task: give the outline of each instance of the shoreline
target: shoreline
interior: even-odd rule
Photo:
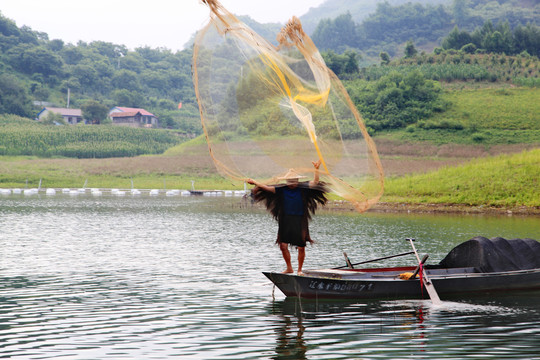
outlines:
[[[379,213],[413,213],[436,214],[445,214],[484,215],[527,216],[540,216],[540,208],[522,206],[509,208],[505,207],[497,207],[482,205],[450,204],[433,204],[395,203],[379,202],[366,211],[368,212]],[[323,208],[330,211],[346,211],[355,212],[353,205],[340,201],[331,201]]]
[[[499,207],[483,205],[452,204],[444,203],[439,204],[431,203],[422,204],[418,203],[404,203],[378,202],[366,211],[374,213],[413,213],[436,214],[490,215],[521,216],[540,216],[540,207],[529,207],[525,206],[509,207]],[[320,210],[324,211],[357,212],[352,204],[344,200],[331,200]],[[195,193],[202,193],[206,192],[225,195],[225,192],[232,193],[225,196],[232,196],[235,191],[217,190],[200,190]],[[180,195],[181,190],[169,190],[161,189],[157,192],[164,196],[175,195]],[[70,192],[85,193],[87,189],[92,194],[92,190],[87,187],[82,189],[74,189]],[[129,195],[132,189],[113,189]],[[59,193],[67,193],[63,189],[58,188],[54,189]],[[150,193],[151,189],[138,189],[143,192]],[[30,189],[21,188],[19,194],[23,194],[25,190],[32,190]],[[8,196],[5,192],[0,191],[1,197]],[[100,189],[106,192],[111,192],[111,189]],[[191,194],[192,197],[200,194]],[[169,194],[169,192],[174,192],[174,194]],[[9,190],[1,188],[0,190]],[[45,192],[43,188],[42,192]]]

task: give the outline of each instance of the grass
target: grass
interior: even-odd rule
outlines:
[[[473,206],[516,207],[522,206],[531,207],[540,207],[540,148],[512,155],[501,155],[496,157],[476,159],[466,164],[455,167],[447,167],[431,173],[416,175],[411,175],[400,178],[389,179],[386,183],[385,192],[382,201],[394,203],[406,203],[461,204]]]
[[[190,189],[192,179],[196,189],[242,189],[244,184],[234,184],[217,174],[207,154],[202,154],[179,157],[149,156],[130,158],[108,159],[37,159],[30,157],[0,157],[0,188],[37,187],[41,178],[43,187],[70,188],[82,187],[87,181],[87,187],[106,188],[121,188],[130,189],[132,179],[136,189]],[[386,181],[382,202],[398,204],[456,204],[470,206],[485,206],[505,208],[525,207],[532,208],[540,208],[540,148],[511,155],[503,155],[479,158],[458,166],[449,166],[423,174],[390,177]]]
[[[513,88],[499,87],[497,88],[463,89],[446,90],[443,94],[443,100],[451,104],[445,112],[437,113],[429,119],[423,120],[404,129],[395,130],[377,134],[380,137],[401,141],[428,142],[441,145],[450,143],[459,144],[479,144],[489,147],[494,145],[515,144],[540,144],[540,115],[538,103],[540,96],[540,88]]]
[[[465,129],[461,130],[449,129],[427,129],[409,128],[406,130],[401,130],[385,132],[379,135],[380,138],[393,139],[402,142],[427,142],[439,145],[451,143],[454,144],[480,145],[487,148],[497,145],[520,144],[540,144],[540,130],[513,130],[491,129]]]
[[[467,128],[498,130],[540,130],[540,118],[538,102],[540,98],[540,88],[490,88],[484,89],[453,91],[444,93],[443,98],[452,104],[447,111],[435,115],[431,120],[438,121],[445,119],[452,119],[460,121]]]
[[[37,187],[41,179],[42,187],[62,188],[66,187],[71,188],[82,187],[86,181],[88,188],[131,188],[132,180],[135,188],[144,189],[161,188],[174,189],[190,189],[194,180],[196,189],[240,189],[240,184],[233,184],[228,180],[218,175],[214,168],[209,156],[205,155],[184,157],[146,156],[123,158],[97,159],[40,159],[32,157],[12,157],[0,156],[0,188],[14,188]]]

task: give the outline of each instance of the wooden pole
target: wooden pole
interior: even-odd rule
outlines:
[[[353,269],[354,269],[354,267],[351,263],[346,253],[347,252],[343,252],[343,254],[345,258],[347,265],[348,268]]]
[[[441,305],[442,303],[435,289],[426,272],[427,271],[422,271],[422,275],[423,279],[421,279],[421,281],[423,280],[427,291],[434,305]],[[422,263],[419,257],[413,242],[415,240],[411,238],[406,239],[409,241],[412,247],[418,261],[420,267]]]
[[[351,264],[351,266],[353,266],[367,263],[374,262],[391,258],[408,255],[410,254],[414,254],[413,250],[409,252],[393,255],[387,256],[369,260]],[[333,268],[334,269],[340,269],[349,267],[347,264],[346,266],[342,266]]]

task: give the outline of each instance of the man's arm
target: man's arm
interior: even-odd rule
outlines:
[[[313,165],[315,169],[314,179],[313,180],[309,182],[309,186],[312,187],[317,186],[319,183],[319,168],[321,164],[321,160],[316,161],[318,162],[312,162]]]
[[[275,187],[260,183],[250,178],[251,179],[247,179],[246,182],[252,185],[254,185],[268,192],[275,193],[276,191]]]

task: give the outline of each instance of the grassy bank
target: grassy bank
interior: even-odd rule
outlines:
[[[436,204],[456,204],[472,206],[487,206],[513,208],[522,206],[534,208],[540,206],[540,149],[536,149],[512,155],[501,155],[496,157],[476,159],[466,164],[454,167],[446,167],[432,173],[413,175],[387,180],[385,191],[382,201],[391,203]]]
[[[228,180],[218,175],[208,155],[204,152],[205,148],[201,145],[201,150],[189,155],[167,156],[149,156],[130,158],[102,159],[40,159],[28,157],[0,157],[0,188],[37,187],[41,178],[43,187],[70,188],[82,187],[86,181],[87,187],[106,188],[131,188],[132,181],[135,188],[144,189],[190,189],[193,180],[197,189],[242,189],[242,184],[233,184]],[[515,154],[480,158],[455,166],[445,166],[439,169],[421,174],[387,178],[384,195],[380,201],[390,207],[407,205],[410,210],[419,205],[463,207],[478,206],[513,209],[519,207],[525,207],[536,213],[540,208],[540,148]],[[419,164],[425,161],[418,159]]]
[[[88,188],[120,188],[127,189],[133,187],[141,189],[191,189],[193,180],[197,189],[227,189],[232,188],[230,182],[217,174],[207,154],[187,157],[146,156],[123,158],[93,159],[42,159],[34,157],[0,157],[0,188],[14,188],[37,187],[41,179],[42,187],[63,188],[75,188],[82,187],[85,183]]]

